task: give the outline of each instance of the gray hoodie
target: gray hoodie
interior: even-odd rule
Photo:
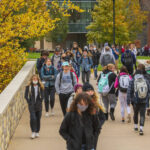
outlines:
[[[100,63],[102,67],[107,66],[109,64],[115,64],[115,60],[114,55],[113,55],[111,50],[103,53],[102,54],[100,58]]]
[[[58,94],[63,93],[64,94],[73,93],[74,91],[74,87],[72,83],[71,75],[70,74],[70,70],[68,73],[64,73],[63,71],[61,82],[61,86],[60,83],[60,73],[58,74],[56,79],[55,84],[56,91]],[[75,86],[77,84],[77,80],[75,75],[73,72],[73,82]]]

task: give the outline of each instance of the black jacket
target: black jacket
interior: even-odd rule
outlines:
[[[117,76],[115,73],[111,73],[113,74],[110,74],[108,78],[109,82],[109,87],[112,86],[112,87],[109,93],[110,94],[115,94],[115,90],[114,86],[115,80]],[[103,73],[106,74],[112,71],[108,70],[104,70]],[[98,83],[101,77],[101,73],[98,78],[97,83]],[[112,84],[113,84],[114,85],[112,85]]]
[[[96,51],[91,51],[93,63],[93,66],[98,65],[99,65],[100,53],[98,51],[94,52]]]
[[[29,111],[42,111],[42,103],[44,95],[43,96],[43,91],[38,84],[38,94],[36,100],[35,99],[35,91],[33,86],[31,83],[31,86],[27,86],[25,92],[25,98],[27,101],[29,109]]]
[[[95,148],[95,143],[96,145],[98,135],[99,133],[99,129],[100,125],[99,124],[99,120],[97,116],[95,115],[90,115],[86,112],[83,113],[81,117],[77,112],[69,112],[65,117],[62,123],[59,131],[62,137],[66,140],[67,144],[67,149],[70,150],[81,150],[83,135],[83,131],[85,134],[85,139],[84,139],[86,142],[86,150],[90,150],[93,148]]]

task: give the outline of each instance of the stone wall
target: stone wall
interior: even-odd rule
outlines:
[[[32,75],[35,73],[35,61],[28,61],[23,67],[20,71],[12,81],[5,89],[0,95],[0,150],[6,150],[8,147],[10,141],[21,118],[26,106],[26,102],[24,98],[24,95],[25,87],[27,84]]]

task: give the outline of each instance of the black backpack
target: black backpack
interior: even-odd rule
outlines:
[[[129,53],[125,52],[124,55],[124,64],[125,66],[129,66],[133,64],[133,60],[131,52],[129,50]]]
[[[70,74],[72,82],[73,88],[75,84],[74,81],[73,76],[73,72],[70,72]],[[61,82],[63,74],[63,71],[61,71],[60,73],[60,77],[59,88],[61,86]]]

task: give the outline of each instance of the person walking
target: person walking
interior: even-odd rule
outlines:
[[[133,75],[134,69],[134,65],[136,70],[136,58],[134,54],[134,53],[129,50],[129,46],[127,44],[125,52],[123,53],[121,57],[121,61],[124,66],[126,66],[127,69],[130,75]]]
[[[51,113],[52,117],[54,115],[54,111],[55,97],[55,80],[57,75],[57,71],[55,67],[52,65],[51,60],[52,59],[47,58],[45,62],[45,64],[42,68],[41,71],[41,75],[42,79],[45,83],[44,84],[45,88],[44,92],[45,102],[44,100],[45,104],[45,108],[46,112],[45,116],[48,117],[49,117],[49,104],[51,108]]]
[[[38,75],[33,75],[30,80],[29,84],[26,86],[25,93],[25,98],[28,104],[28,107],[30,115],[30,125],[32,133],[31,138],[33,139],[37,137],[39,137],[40,127],[40,122],[42,114],[42,103],[44,95],[43,94],[44,87],[39,78]]]
[[[62,66],[63,70],[63,71],[58,74],[55,82],[55,86],[57,94],[59,94],[59,98],[62,111],[64,116],[65,116],[67,107],[67,104],[70,96],[74,91],[74,85],[78,84],[77,83],[77,80],[75,74],[70,71],[69,63],[67,62],[63,62]]]
[[[94,75],[95,81],[97,79],[98,75],[97,76],[97,71],[99,63],[100,55],[101,55],[99,51],[97,50],[96,45],[92,45],[94,46],[91,46],[90,50],[91,49],[92,58],[93,64]]]
[[[88,94],[84,93],[81,93],[77,95],[73,102],[69,111],[66,115],[60,127],[59,134],[66,140],[67,146],[67,150],[94,150],[95,137],[97,136],[99,128],[99,122],[96,120],[99,120],[94,118],[97,116],[93,115],[93,111],[95,108],[95,107],[92,102],[91,98]]]
[[[104,67],[102,72],[99,76],[98,81],[97,79],[98,90],[102,97],[102,100],[105,108],[105,112],[106,120],[108,120],[109,106],[110,104],[110,116],[113,121],[115,120],[115,118],[114,113],[117,102],[117,98],[116,98],[114,85],[116,77],[117,77],[115,73],[114,74],[115,68],[116,67],[112,64],[108,64],[108,65]]]
[[[118,76],[115,81],[114,87],[119,89],[119,95],[118,97],[120,101],[121,111],[122,121],[124,124],[125,120],[125,109],[127,109],[128,117],[128,121],[126,122],[130,123],[131,121],[131,111],[129,106],[127,106],[127,90],[129,86],[129,82],[130,82],[132,78],[128,73],[128,71],[126,67],[124,66],[122,66],[120,70],[120,74]]]
[[[118,66],[119,62],[119,49],[116,48],[115,45],[112,45],[112,50],[115,60],[115,65],[117,72],[118,74],[119,72]]]
[[[115,59],[112,53],[112,49],[111,51],[110,47],[106,46],[105,49],[105,50],[101,55],[100,59],[100,63],[102,67],[107,66],[109,64],[114,64],[115,66]]]
[[[127,103],[129,107],[131,102],[133,99],[134,113],[134,130],[137,132],[139,130],[139,135],[143,135],[144,134],[143,129],[145,121],[145,115],[147,102],[149,101],[150,94],[149,96],[150,90],[150,85],[149,83],[145,78],[142,71],[141,70],[137,70],[134,77],[132,81],[130,82],[129,87],[127,91]],[[140,112],[140,130],[138,128],[138,115]]]
[[[92,59],[88,54],[88,49],[86,48],[84,48],[83,53],[82,60],[81,58],[81,63],[82,77],[82,81],[83,83],[88,82],[89,82],[90,78],[91,68],[93,64]]]
[[[82,54],[82,49],[79,47],[77,42],[73,42],[73,47],[71,51],[72,51],[74,55],[74,59],[77,65],[78,70],[77,73],[78,79],[80,76],[80,67],[81,63],[80,65]]]

